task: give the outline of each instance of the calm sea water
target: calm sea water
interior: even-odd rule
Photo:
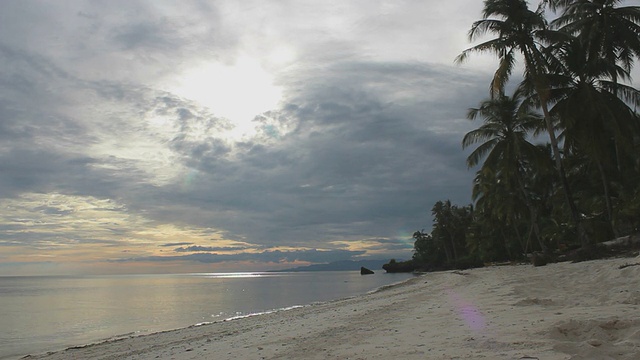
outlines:
[[[177,328],[234,317],[363,294],[382,286],[410,278],[411,274],[379,274],[362,276],[357,272],[337,272],[261,273],[230,273],[159,275],[94,276],[76,277],[0,277],[0,359],[9,359],[126,335],[141,334]]]

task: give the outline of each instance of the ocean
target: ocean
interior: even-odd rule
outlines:
[[[0,277],[0,359],[12,359],[31,354],[57,350],[124,336],[138,335],[179,328],[270,311],[364,294],[382,286],[409,279],[412,274],[393,274],[379,273],[363,276],[357,272],[339,271],[333,272],[294,272],[210,273],[155,275],[80,276]]]

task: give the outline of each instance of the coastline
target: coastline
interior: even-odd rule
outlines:
[[[110,340],[94,344],[69,348],[58,352],[27,356],[22,359],[178,359],[261,359],[387,359],[391,357],[406,359],[475,359],[578,359],[599,358],[640,359],[640,288],[636,285],[640,274],[640,266],[619,267],[640,262],[639,256],[577,263],[561,263],[538,267],[527,265],[490,267],[470,270],[430,273],[395,284],[383,287],[364,295],[175,330]]]

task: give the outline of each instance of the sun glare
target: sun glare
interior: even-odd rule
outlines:
[[[255,134],[255,124],[251,121],[259,114],[275,108],[282,96],[282,89],[274,84],[274,77],[264,70],[259,61],[245,57],[240,57],[235,63],[228,65],[217,63],[210,63],[191,68],[181,76],[177,87],[170,90],[175,94],[196,102],[210,109],[213,114],[226,118],[235,126],[226,136],[233,139],[237,139]]]

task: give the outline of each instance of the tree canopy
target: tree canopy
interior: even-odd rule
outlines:
[[[462,148],[474,148],[467,159],[467,166],[476,169],[472,194],[473,205],[458,206],[447,200],[436,202],[432,208],[433,226],[431,233],[415,232],[414,261],[428,267],[444,268],[469,263],[519,260],[535,250],[547,254],[565,252],[572,249],[591,249],[599,243],[636,232],[640,225],[640,117],[636,109],[640,104],[640,92],[632,86],[631,71],[640,55],[640,6],[625,6],[621,0],[545,0],[533,5],[525,0],[485,0],[481,18],[472,24],[469,35],[471,42],[487,36],[493,37],[464,51],[456,58],[456,62],[470,61],[474,52],[488,52],[497,56],[498,64],[489,87],[488,97],[475,108],[468,109],[468,119],[482,123],[462,138]],[[505,95],[505,87],[514,79],[517,60],[523,60],[524,70],[513,94]]]

